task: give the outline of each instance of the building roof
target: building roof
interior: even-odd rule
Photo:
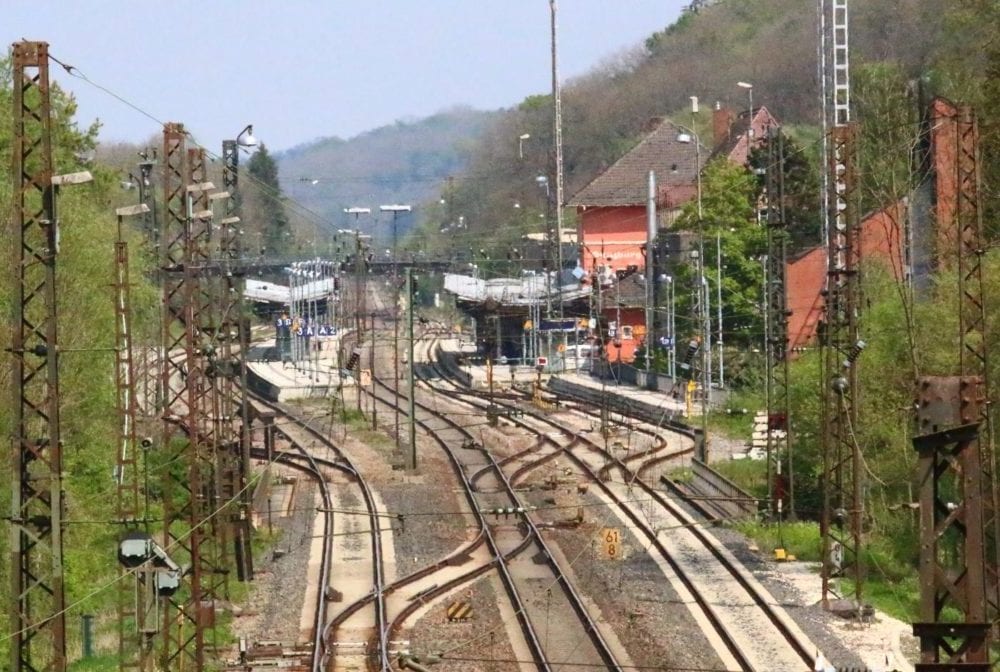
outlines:
[[[753,108],[753,117],[746,111],[741,112],[729,127],[728,136],[719,143],[712,152],[711,158],[722,156],[730,161],[739,165],[747,165],[751,148],[762,143],[768,129],[774,126],[778,126],[778,122],[765,106]],[[747,131],[752,127],[755,133],[751,143]]]
[[[609,207],[646,205],[648,195],[648,174],[651,169],[656,175],[659,204],[677,206],[693,197],[698,168],[698,149],[687,129],[668,120],[657,120],[655,128],[650,132],[631,150],[577,193],[568,204],[572,206]],[[710,154],[703,144],[700,150],[703,165]],[[683,134],[690,138],[685,142],[677,138]]]
[[[587,296],[589,289],[582,286],[571,273],[562,273],[558,281],[554,272],[547,277],[544,273],[516,278],[500,278],[487,280],[477,277],[448,273],[444,275],[444,290],[456,296],[457,300],[472,303],[481,303],[489,301],[508,306],[531,305],[550,297],[558,297],[561,291],[564,301],[570,301]]]

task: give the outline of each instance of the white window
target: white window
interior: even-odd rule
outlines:
[[[633,340],[633,327],[630,325],[623,325],[621,329],[622,333],[622,340]]]

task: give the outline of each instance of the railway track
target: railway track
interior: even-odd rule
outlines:
[[[623,669],[614,650],[589,612],[582,597],[560,566],[537,525],[525,511],[510,480],[489,452],[479,449],[475,435],[459,423],[427,405],[417,401],[418,423],[445,452],[462,484],[467,500],[482,520],[494,565],[501,579],[537,668],[549,671],[556,662],[570,664],[573,660],[562,660],[565,655],[572,655],[590,664],[598,661],[611,671]],[[552,655],[529,614],[536,610],[522,594],[524,589],[508,567],[508,561],[533,548],[552,573],[551,585],[558,585],[569,607],[580,621],[583,632],[581,636],[571,635],[579,645],[576,651],[562,651],[560,655]],[[484,511],[509,511],[517,516],[518,526],[525,530],[518,540],[499,538],[486,521]],[[395,390],[376,377],[376,399],[390,408],[394,405]],[[403,611],[394,621],[393,628],[399,628],[415,608]],[[443,586],[425,597],[446,593],[451,586]],[[591,652],[580,650],[588,641],[593,648]],[[476,445],[475,451],[460,447]]]
[[[312,622],[313,635],[308,665],[309,672],[325,672],[334,654],[331,635],[332,621],[328,615],[334,547],[334,500],[322,469],[334,470],[346,475],[359,488],[367,512],[372,563],[370,603],[373,609],[373,651],[365,651],[365,658],[374,662],[374,668],[386,672],[391,669],[386,613],[381,517],[373,492],[363,475],[337,445],[306,421],[282,407],[257,395],[250,394],[254,401],[287,419],[278,433],[292,444],[296,452],[279,452],[272,456],[275,460],[307,472],[318,482],[322,504],[318,512],[323,516],[321,556],[319,562],[318,586],[315,594]],[[258,660],[257,669],[269,669],[282,665],[263,655]],[[327,453],[326,457],[314,455],[317,443]],[[270,457],[258,453],[258,457]]]
[[[811,669],[815,649],[749,573],[710,535],[700,528],[695,520],[679,506],[650,485],[642,476],[652,459],[663,461],[672,455],[631,455],[627,460],[608,453],[600,443],[580,433],[562,451],[634,525],[633,530],[643,535],[670,567],[692,596],[742,670],[775,669],[776,660],[782,669]],[[507,418],[512,424],[526,426],[535,422],[562,430],[561,422],[524,406],[465,388],[452,381],[446,371],[437,366],[438,381],[422,380],[424,384],[440,393],[483,410],[491,403],[516,410],[524,416]],[[686,565],[698,565],[674,559],[678,552],[691,558],[698,548],[714,557],[720,571],[711,574],[718,580],[737,584],[752,604],[753,608],[723,608],[713,604],[714,600],[704,595],[703,583]],[[670,549],[634,508],[626,504],[622,486],[628,491],[636,489],[658,505],[667,516],[671,527],[676,529]],[[780,642],[761,643],[758,632],[742,627],[751,611],[770,625],[772,630],[780,635]],[[622,476],[619,484],[607,482],[613,471]],[[586,448],[586,455],[580,455],[580,447]],[[682,544],[678,541],[682,537],[689,538]],[[750,650],[758,651],[758,655],[749,655]],[[629,466],[634,462],[640,462],[638,467]],[[699,569],[706,570],[702,562]]]
[[[656,464],[676,456],[659,442],[647,450],[621,458],[608,452],[602,445],[581,433],[565,438],[562,420],[556,420],[497,394],[487,399],[484,394],[453,383],[446,371],[436,369],[436,381],[424,379],[420,383],[433,392],[484,411],[488,405],[517,412],[506,420],[538,436],[538,447],[546,447],[545,454],[520,466],[509,477],[502,467],[515,464],[521,456],[507,456],[500,465],[486,450],[468,451],[483,454],[482,462],[457,467],[456,473],[471,472],[466,490],[495,495],[508,487],[511,499],[504,509],[516,512],[521,525],[531,525],[531,520],[511,486],[531,470],[560,454],[565,455],[629,524],[632,531],[644,539],[676,577],[699,610],[701,620],[708,623],[728,654],[722,661],[742,670],[788,669],[811,669],[815,649],[752,577],[711,536],[703,532],[688,514],[646,482],[642,475]],[[423,402],[415,400],[417,425],[427,431],[448,455],[454,455],[453,445],[477,445],[476,438],[468,430]],[[675,530],[665,539],[626,501],[634,488],[656,505]],[[394,409],[396,391],[376,378],[378,403]],[[734,587],[724,591],[707,589],[701,574],[712,577],[708,581]],[[767,623],[767,633],[740,625],[747,621]],[[552,439],[550,428],[555,428],[563,438]],[[587,631],[595,631],[581,615],[581,621]],[[454,434],[450,440],[441,436],[447,430]],[[706,566],[706,556],[712,556],[711,568]],[[428,593],[420,598],[433,599],[434,593]],[[617,474],[622,482],[609,482]]]

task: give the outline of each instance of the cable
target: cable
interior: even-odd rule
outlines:
[[[682,667],[663,665],[630,665],[618,664],[622,669],[641,670],[653,670],[667,672],[741,672],[728,668],[706,667]],[[515,664],[529,666],[538,665],[540,661],[501,658],[467,657],[440,654],[441,661],[472,662],[488,663],[493,662]],[[556,667],[607,669],[606,665],[602,663],[576,663],[547,660],[546,664]]]

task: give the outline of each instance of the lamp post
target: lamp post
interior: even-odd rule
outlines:
[[[701,328],[703,341],[701,349],[702,363],[702,384],[703,390],[701,402],[702,416],[703,445],[701,458],[707,462],[708,456],[708,410],[711,392],[712,340],[710,306],[710,294],[704,272],[704,215],[703,211],[700,140],[696,131],[677,124],[684,132],[678,135],[677,141],[685,143],[694,141],[696,153],[696,187],[698,230],[698,250],[692,252],[691,257],[697,260],[697,275],[695,282],[694,296],[697,312],[693,321]],[[697,96],[691,96],[692,127],[694,115],[699,111]]]
[[[362,272],[366,268],[361,257],[362,256],[361,235],[358,223],[360,215],[371,215],[371,208],[352,206],[343,210],[345,214],[354,215],[355,221],[355,227],[353,231],[345,231],[353,234],[355,238],[355,323],[359,344],[363,336],[364,322],[364,316],[367,312],[366,303],[366,287]]]
[[[655,295],[654,290],[656,269],[655,264],[655,243],[657,232],[656,209],[656,181],[654,172],[649,170],[648,180],[647,224],[645,281],[646,291],[645,324],[646,329],[645,344],[645,362],[646,386],[652,389],[650,377],[652,361],[653,337],[653,322]]]
[[[667,285],[667,334],[668,374],[672,381],[676,379],[676,352],[675,319],[674,284],[672,276],[663,275],[661,278]]]
[[[399,300],[400,290],[398,280],[398,229],[397,225],[399,212],[411,212],[412,208],[408,205],[380,205],[380,212],[389,212],[393,213],[392,279],[394,298],[394,325],[393,348],[394,376],[395,418],[394,422],[397,451],[400,447],[399,408],[399,353],[398,349],[399,329]]]
[[[546,200],[546,212],[544,216],[545,240],[547,241],[546,262],[544,265],[546,269],[545,280],[546,306],[547,316],[551,316],[551,272],[548,268],[548,262],[552,257],[551,240],[552,242],[551,221],[551,199],[548,176],[543,175],[539,175],[534,179],[539,188],[544,189]]]
[[[748,138],[754,138],[754,131],[752,126],[753,116],[753,84],[745,81],[739,81],[736,86],[747,90],[748,94],[748,109],[749,113],[748,120]]]
[[[696,154],[696,188],[698,231],[698,263],[700,282],[704,283],[704,216],[703,209],[700,140],[696,131],[680,124],[676,124],[682,131],[677,138],[678,142],[687,143],[694,142]],[[707,372],[708,378],[705,384],[704,397],[710,397],[711,347],[711,319],[708,309],[708,293],[707,289],[702,292],[703,300],[699,303],[703,315],[699,315],[705,322],[703,337],[703,370]],[[699,112],[698,97],[691,96],[691,107],[692,117]]]
[[[717,341],[719,370],[718,380],[720,389],[724,388],[724,368],[723,329],[722,290],[722,262],[721,231],[717,231],[716,238],[717,258]]]
[[[518,141],[518,158],[523,161],[523,142],[531,137],[529,133],[524,133],[519,136]]]

